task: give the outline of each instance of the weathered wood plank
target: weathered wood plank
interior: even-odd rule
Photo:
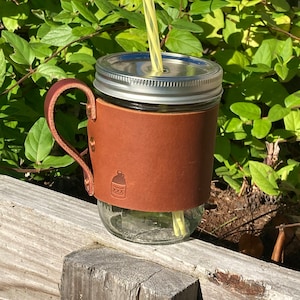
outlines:
[[[119,239],[108,233],[99,219],[97,207],[92,204],[8,177],[0,175],[0,298],[13,300],[17,299],[59,299],[59,285],[64,256],[85,246],[97,243],[135,255],[189,275],[199,278],[203,299],[220,299],[221,294],[223,299],[251,299],[250,296],[241,295],[233,291],[239,290],[245,294],[253,282],[264,289],[263,299],[300,299],[300,277],[298,272],[287,269],[246,256],[238,253],[197,240],[192,239],[186,242],[172,245],[156,246],[134,244]],[[240,283],[233,286],[230,280],[225,281],[227,273],[229,279],[231,275],[243,278]]]
[[[198,279],[174,270],[169,269],[157,264],[110,248],[98,246],[74,252],[65,257],[62,277],[61,292],[61,300],[97,299],[140,300],[196,300],[200,298],[200,288]]]

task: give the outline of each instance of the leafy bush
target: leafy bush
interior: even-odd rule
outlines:
[[[300,193],[300,108],[299,72],[300,10],[296,1],[276,0],[272,1],[256,0],[216,0],[212,1],[198,0],[156,0],[158,22],[163,50],[208,58],[216,61],[224,68],[224,93],[220,108],[215,155],[215,176],[222,178],[237,192],[241,192],[247,181],[267,194],[276,197],[282,192],[298,197]],[[96,58],[109,53],[123,51],[147,51],[147,37],[143,13],[142,0],[62,0],[58,1],[24,0],[6,1],[1,3],[0,74],[0,167],[2,173],[20,177],[29,176],[41,180],[47,175],[56,176],[62,173],[71,174],[76,166],[71,158],[64,153],[54,143],[43,116],[43,105],[45,94],[54,81],[66,77],[77,77],[92,86]],[[86,99],[79,91],[61,97],[56,117],[57,126],[64,137],[78,149],[83,150],[86,146],[84,103]]]

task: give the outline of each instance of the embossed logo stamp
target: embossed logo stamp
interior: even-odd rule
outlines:
[[[124,174],[120,171],[117,171],[117,175],[113,177],[111,184],[111,194],[113,197],[120,198],[126,198],[126,183]]]

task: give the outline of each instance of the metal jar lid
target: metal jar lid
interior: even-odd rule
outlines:
[[[164,72],[158,76],[153,75],[149,52],[131,52],[129,53],[119,53],[106,55],[98,59],[96,65],[96,74],[94,82],[94,87],[101,93],[120,99],[142,103],[174,105],[202,103],[211,104],[219,101],[222,93],[222,68],[217,64],[209,60],[171,53],[162,53]]]

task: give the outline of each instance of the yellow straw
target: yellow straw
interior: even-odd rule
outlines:
[[[184,236],[187,234],[185,225],[184,212],[185,211],[176,211],[172,212],[173,225],[173,229],[175,236]]]
[[[145,19],[147,31],[150,56],[152,68],[152,74],[157,76],[163,73],[163,67],[161,51],[160,46],[159,36],[157,22],[155,9],[155,5],[153,0],[143,0]],[[184,215],[184,211],[172,211],[173,227],[174,235],[178,237],[181,236],[183,237],[187,234],[186,229]]]
[[[152,68],[154,75],[158,75],[162,73],[163,71],[162,55],[161,54],[159,37],[158,30],[156,15],[155,10],[155,5],[153,0],[143,0],[145,19],[147,30],[149,49]]]

